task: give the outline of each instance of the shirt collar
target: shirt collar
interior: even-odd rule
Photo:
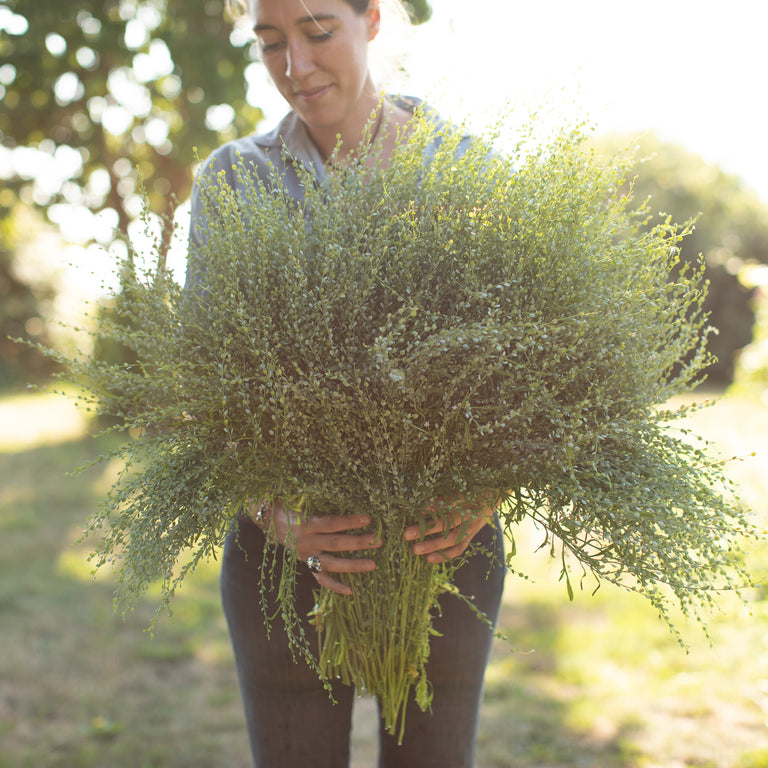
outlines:
[[[281,150],[294,161],[300,163],[312,171],[318,180],[323,180],[326,176],[325,164],[319,152],[310,137],[302,120],[292,111],[282,118],[275,128],[268,132],[254,137],[255,143],[261,147]]]
[[[323,159],[309,135],[305,125],[294,111],[289,111],[271,131],[255,136],[254,140],[257,145],[267,148],[284,150],[285,154],[296,162],[300,163],[312,171],[317,179],[321,182],[327,178],[327,171]],[[418,108],[424,105],[420,99],[414,97],[398,95],[388,95],[388,99],[397,105],[413,113]],[[437,116],[433,114],[433,119],[437,121]]]

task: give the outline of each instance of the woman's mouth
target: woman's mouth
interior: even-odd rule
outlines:
[[[321,86],[314,88],[307,88],[296,92],[296,96],[297,96],[306,102],[313,102],[323,97],[330,89],[332,85],[327,85]]]

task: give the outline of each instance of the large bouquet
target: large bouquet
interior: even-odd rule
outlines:
[[[120,450],[126,469],[90,526],[104,533],[97,561],[118,563],[120,597],[133,601],[153,580],[161,579],[166,604],[185,573],[218,548],[248,499],[281,496],[301,516],[366,511],[385,540],[375,572],[349,575],[354,598],[319,590],[314,616],[320,644],[302,635],[292,596],[297,563],[289,548],[271,547],[262,565],[266,585],[281,558],[280,607],[295,648],[326,680],[337,676],[382,698],[386,724],[402,736],[404,701],[412,694],[426,708],[430,689],[424,672],[433,611],[442,592],[456,592],[450,580],[457,563],[432,565],[413,555],[402,536],[404,526],[494,504],[510,542],[525,516],[539,523],[558,558],[570,594],[572,564],[643,594],[665,615],[669,598],[696,614],[717,588],[742,582],[736,545],[751,526],[723,476],[721,464],[671,423],[682,414],[658,407],[696,382],[707,363],[700,272],[679,265],[677,244],[687,231],[669,222],[647,230],[644,210],[634,211],[620,170],[592,163],[578,132],[567,132],[538,149],[522,144],[506,157],[419,117],[385,169],[360,164],[335,170],[323,185],[305,176],[306,199],[297,205],[275,178],[262,184],[241,164],[236,191],[218,177],[203,182],[206,234],[197,291],[184,293],[166,274],[143,274],[126,267],[118,303],[120,323],[100,329],[135,349],[139,363],[121,366],[85,360],[71,364],[102,412],[118,417],[139,433]]]

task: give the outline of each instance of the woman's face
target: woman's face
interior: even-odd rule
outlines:
[[[308,126],[317,130],[330,129],[340,133],[353,122],[366,122],[378,100],[368,74],[368,44],[376,36],[379,26],[378,0],[372,0],[368,11],[360,15],[344,0],[250,0],[255,32],[260,42],[263,61],[277,88],[293,109]]]

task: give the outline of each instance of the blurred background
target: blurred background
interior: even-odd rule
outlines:
[[[0,766],[245,766],[247,751],[233,664],[218,603],[216,563],[198,571],[153,639],[143,632],[153,614],[153,597],[124,621],[112,614],[110,574],[93,579],[79,531],[118,471],[107,461],[71,478],[66,473],[110,449],[67,387],[48,384],[57,364],[32,345],[120,360],[124,349],[91,347],[83,331],[108,310],[117,261],[134,248],[183,280],[186,203],[198,161],[227,139],[272,127],[285,110],[271,87],[247,31],[226,18],[221,0],[0,0],[0,643]],[[387,6],[377,68],[390,89],[425,97],[447,116],[482,131],[507,107],[521,124],[534,111],[543,130],[584,122],[597,152],[633,152],[637,200],[651,196],[651,210],[682,222],[699,215],[694,233],[683,244],[684,259],[706,258],[715,365],[691,399],[718,401],[695,416],[691,425],[728,459],[740,492],[764,527],[768,514],[768,156],[765,146],[768,6],[763,0],[631,2],[544,0],[529,4],[482,0],[412,0],[408,20]],[[647,605],[604,587],[594,598],[588,589],[569,604],[545,555],[538,553],[536,583],[510,583],[501,627],[512,639],[500,642],[489,671],[478,766],[723,766],[742,768],[768,767],[768,616],[764,589],[748,590],[746,606],[727,594],[711,625],[713,644],[680,617],[691,653],[683,651]],[[374,716],[371,704],[362,700],[356,722],[355,766],[373,765]],[[750,564],[757,576],[765,573],[766,547],[747,546]],[[175,239],[161,220],[177,222]]]

